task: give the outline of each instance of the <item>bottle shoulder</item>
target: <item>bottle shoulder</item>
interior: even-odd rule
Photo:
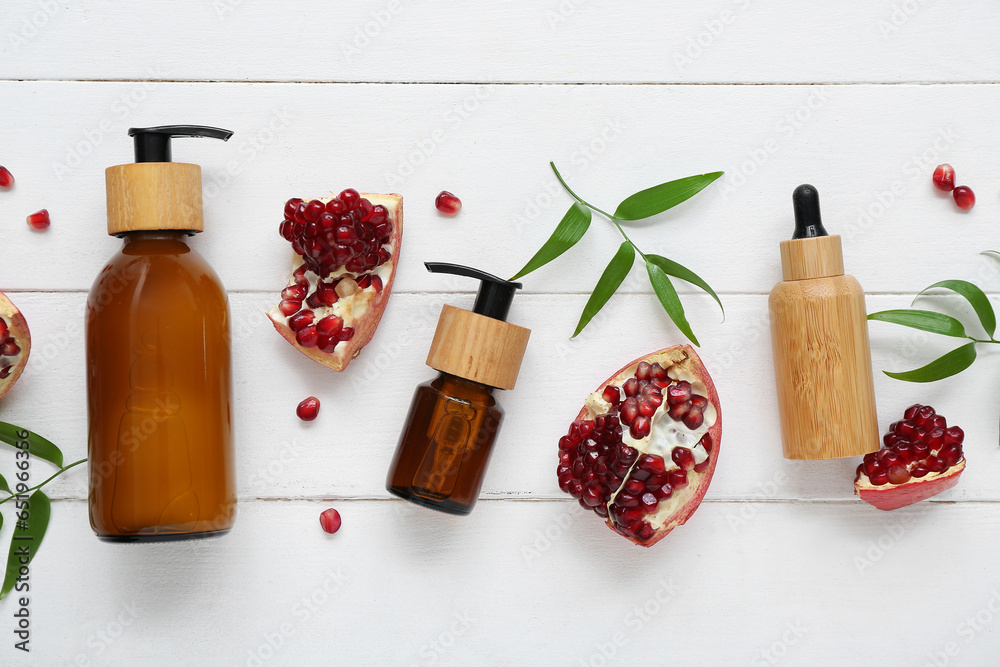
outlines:
[[[784,281],[777,283],[771,291],[769,297],[770,301],[793,299],[799,298],[810,299],[836,298],[847,297],[864,297],[864,290],[856,278],[848,274],[810,279]]]
[[[218,275],[207,261],[197,251],[180,242],[179,247],[148,247],[136,248],[134,243],[120,248],[108,261],[95,279],[90,292],[91,297],[99,296],[106,292],[114,294],[143,289],[154,284],[186,285],[207,295],[214,292],[226,300],[226,291]]]

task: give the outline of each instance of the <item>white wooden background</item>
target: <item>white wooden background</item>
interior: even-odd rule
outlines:
[[[7,665],[850,665],[996,665],[1000,659],[1000,476],[998,363],[991,352],[958,378],[924,387],[876,377],[882,430],[912,401],[929,402],[965,429],[968,469],[956,490],[911,508],[883,514],[852,497],[853,460],[791,464],[781,459],[765,296],[780,276],[777,244],[791,232],[791,189],[805,181],[820,188],[828,229],[843,234],[847,266],[869,291],[868,310],[908,306],[916,291],[942,278],[964,277],[1000,294],[1000,263],[977,253],[999,247],[1000,14],[991,0],[613,2],[609,0],[426,2],[391,0],[348,3],[217,0],[133,3],[13,0],[0,16],[0,159],[18,178],[15,190],[0,193],[0,284],[30,321],[35,347],[28,370],[0,407],[0,418],[36,429],[61,445],[70,460],[86,455],[82,309],[88,285],[120,242],[105,236],[104,167],[130,160],[129,126],[197,122],[235,129],[231,143],[177,141],[174,158],[204,165],[207,231],[194,241],[229,287],[234,320],[240,511],[234,532],[219,541],[120,547],[98,542],[87,525],[85,473],[77,469],[52,485],[53,523],[31,571],[32,653],[13,650],[13,599],[0,603],[0,663]],[[708,297],[684,289],[689,314],[722,397],[725,434],[716,478],[698,514],[650,551],[615,536],[556,488],[556,442],[589,390],[624,362],[682,339],[657,305],[639,269],[579,340],[568,340],[588,292],[619,240],[603,220],[565,258],[527,277],[510,319],[534,330],[518,388],[501,396],[508,414],[477,510],[465,519],[429,512],[388,497],[383,481],[412,390],[434,374],[422,364],[441,303],[471,304],[473,284],[425,273],[424,260],[460,261],[508,276],[542,243],[569,203],[547,168],[554,159],[580,194],[609,208],[639,187],[720,168],[728,174],[708,191],[650,224],[635,223],[632,238],[695,269],[719,291],[726,305],[726,322]],[[281,340],[262,313],[285,283],[289,251],[275,232],[283,200],[349,186],[404,194],[407,230],[395,293],[374,342],[342,376],[309,362]],[[871,327],[875,367],[899,370],[924,364],[949,343],[878,323]],[[968,215],[931,189],[930,170],[948,160],[979,198]],[[454,220],[437,215],[432,198],[443,188],[459,194],[465,207]],[[324,401],[319,420],[298,422],[293,406],[310,393]],[[318,513],[337,506],[345,524],[332,538],[318,529]],[[28,231],[23,216],[46,206],[53,225],[44,235]]]

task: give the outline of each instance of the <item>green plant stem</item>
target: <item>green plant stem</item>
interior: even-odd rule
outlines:
[[[1,505],[16,497],[39,489],[63,473],[87,461],[88,459],[84,458],[63,467],[41,483],[28,489],[22,494],[12,494],[6,498],[0,500],[0,505]]]
[[[549,163],[557,178],[566,191],[579,203],[604,216],[612,222],[624,238],[643,259],[646,260],[646,256],[628,236],[620,224],[617,218],[603,210],[591,204],[576,194],[568,185],[563,178],[553,162]]]

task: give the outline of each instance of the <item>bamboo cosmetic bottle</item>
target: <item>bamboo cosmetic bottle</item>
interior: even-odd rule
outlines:
[[[795,230],[792,239],[780,243],[783,280],[770,292],[769,305],[776,384],[781,423],[784,458],[804,460],[858,456],[879,450],[879,439],[864,293],[854,276],[845,275],[840,236],[828,235],[821,222],[818,193],[812,185],[800,185],[794,192]]]

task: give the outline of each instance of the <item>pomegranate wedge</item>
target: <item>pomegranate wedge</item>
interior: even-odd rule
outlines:
[[[589,396],[566,436],[560,438],[557,474],[560,488],[578,500],[582,507],[600,516],[612,530],[641,546],[650,547],[692,516],[705,494],[715,469],[721,438],[721,409],[714,383],[692,347],[685,345],[666,348],[628,364]]]
[[[13,387],[21,375],[26,365],[30,351],[30,333],[26,322],[22,314],[4,294],[0,291],[0,399]]]
[[[936,413],[932,406],[915,404],[905,410],[903,419],[893,423],[883,439],[884,447],[877,452],[866,455],[857,469],[855,481],[855,493],[864,501],[881,510],[894,510],[927,499],[955,486],[966,465],[963,452],[964,431],[958,426],[948,427],[945,417]]]
[[[294,198],[287,202],[279,232],[292,246],[294,252],[292,276],[278,303],[267,313],[277,331],[303,354],[337,371],[342,371],[371,339],[386,307],[391,291],[402,238],[402,197],[397,194],[369,194],[347,189],[334,198],[306,200]]]

